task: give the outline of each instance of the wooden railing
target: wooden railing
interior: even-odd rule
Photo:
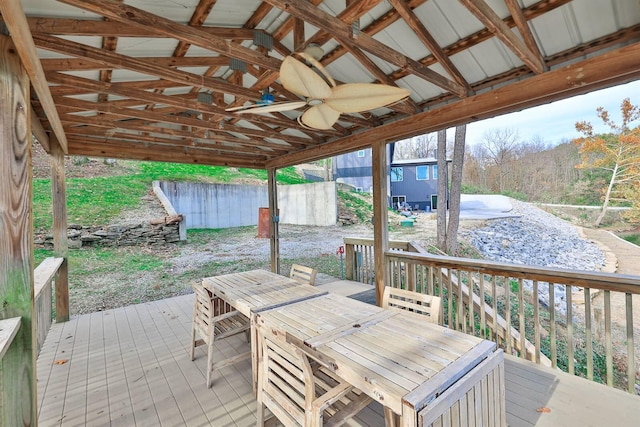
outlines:
[[[636,393],[636,365],[639,352],[635,350],[633,304],[634,295],[640,294],[640,277],[537,267],[395,251],[385,252],[390,285],[443,297],[446,326],[494,341],[508,353],[541,363],[548,359],[552,367],[559,367],[564,371]]]
[[[42,261],[34,271],[34,313],[36,336],[36,344],[37,354],[39,354],[41,347],[45,340],[53,319],[52,302],[53,294],[52,283],[56,273],[63,262],[63,258],[57,258],[49,257]]]
[[[346,279],[369,284],[374,284],[375,279],[374,272],[373,240],[364,238],[344,237],[345,249],[345,275]],[[416,243],[407,241],[389,241],[389,249],[396,251],[419,252],[425,252]]]

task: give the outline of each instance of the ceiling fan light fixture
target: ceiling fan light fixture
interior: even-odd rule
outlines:
[[[323,57],[324,53],[323,49],[317,44],[315,43],[311,43],[302,51],[306,54],[312,57],[317,60],[319,60]]]

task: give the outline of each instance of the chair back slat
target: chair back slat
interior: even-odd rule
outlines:
[[[387,308],[392,308],[401,309],[423,315],[432,323],[442,324],[442,309],[441,298],[433,296],[405,290],[391,287],[385,287],[383,295],[382,307]]]
[[[304,266],[297,264],[293,264],[290,273],[290,278],[304,284],[315,285],[315,280],[318,271],[310,267]]]

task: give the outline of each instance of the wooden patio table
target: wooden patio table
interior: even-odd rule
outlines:
[[[212,298],[218,297],[247,317],[251,319],[254,312],[275,308],[291,303],[298,302],[328,294],[327,293],[307,284],[303,284],[287,277],[264,270],[253,270],[249,271],[203,278],[203,287],[212,293]],[[259,348],[255,329],[252,325],[251,334],[253,389],[255,395],[257,388],[257,365],[259,356],[257,352]]]
[[[476,425],[476,421],[484,425],[495,426],[505,425],[504,367],[502,350],[496,351],[495,343],[445,328],[426,321],[422,316],[401,310],[385,309],[334,294],[327,295],[257,312],[253,321],[259,331],[302,346],[310,355],[329,368],[343,380],[363,391],[399,416],[402,426],[430,425],[435,421],[453,425]]]

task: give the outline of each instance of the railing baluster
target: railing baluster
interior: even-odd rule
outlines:
[[[518,314],[519,318],[520,336],[520,357],[524,359],[526,358],[526,330],[524,308],[524,292],[523,281],[521,277],[518,282],[518,290],[519,310]]]
[[[497,302],[497,278],[494,274],[492,277],[492,293],[493,311],[494,315],[493,322],[493,329],[492,334],[494,337],[494,341],[500,346],[498,326],[498,315],[499,317]]]
[[[605,337],[606,359],[607,381],[607,386],[613,386],[613,369],[612,348],[611,325],[611,300],[610,291],[606,290],[604,292],[604,302],[605,324]]]
[[[505,335],[506,345],[506,350],[507,354],[512,355],[513,353],[512,346],[511,317],[510,296],[510,292],[511,278],[503,276],[504,280],[503,284],[505,293],[505,311],[506,331]]]
[[[453,322],[453,293],[451,277],[452,273],[449,269],[446,279],[447,283],[448,310],[448,320],[449,328],[456,329],[456,328]],[[442,269],[440,271],[441,276],[442,278]]]
[[[469,316],[470,330],[472,335],[476,335],[475,321],[473,299],[474,293],[474,289],[472,273],[471,271],[467,271],[467,278],[469,291],[468,294],[468,304],[467,308]]]
[[[431,295],[436,295],[434,285],[434,267],[430,266],[428,268],[428,274],[427,278],[428,288],[427,293]],[[439,296],[441,297],[443,296],[442,289],[442,285],[440,282],[440,289]]]
[[[464,312],[464,303],[462,291],[462,279],[461,275],[458,270],[454,270],[455,274],[454,278],[457,277],[458,283],[457,307],[457,330],[464,330],[466,333],[466,322]]]
[[[566,316],[567,328],[567,347],[568,367],[568,371],[571,375],[575,374],[574,359],[573,331],[572,298],[572,286],[568,285],[565,285]]]
[[[536,363],[540,363],[540,353],[541,349],[540,334],[540,319],[539,314],[538,281],[534,279],[533,284],[533,302],[534,324],[534,330],[535,360]]]
[[[585,310],[585,330],[587,366],[587,377],[589,380],[593,380],[593,357],[592,334],[591,309],[590,288],[584,288]]]
[[[481,337],[487,340],[488,336],[486,332],[486,317],[485,294],[485,288],[484,275],[481,271],[479,274],[479,283],[480,305],[480,319]]]
[[[549,308],[550,336],[551,356],[552,368],[557,368],[557,359],[556,336],[555,313],[555,284],[550,282],[549,284]]]
[[[633,314],[632,293],[625,293],[626,305],[626,318],[627,340],[627,346],[628,368],[627,372],[628,382],[628,392],[635,394],[635,358],[634,335]]]

